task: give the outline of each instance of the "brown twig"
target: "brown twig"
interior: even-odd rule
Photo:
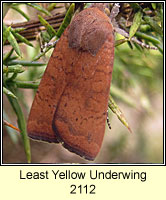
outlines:
[[[35,40],[37,35],[38,35],[38,33],[46,29],[45,28],[42,24],[41,24],[39,20],[30,20],[32,21],[20,23],[14,24],[11,25],[12,28],[24,28],[24,30],[19,32],[19,34],[26,38],[28,40]],[[62,14],[56,14],[50,17],[45,17],[45,19],[55,30],[56,31],[57,31],[61,24],[65,16],[65,13],[60,13]],[[8,41],[4,44],[9,44]]]
[[[5,120],[3,118],[3,124],[19,132],[20,132],[20,129],[19,129]]]

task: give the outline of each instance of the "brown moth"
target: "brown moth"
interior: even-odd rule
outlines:
[[[27,128],[29,137],[37,140],[41,140],[49,142],[59,142],[70,151],[75,153],[89,160],[94,160],[100,150],[104,136],[107,113],[108,99],[113,68],[114,54],[114,37],[113,28],[108,17],[105,14],[100,7],[92,7],[84,10],[75,16],[71,23],[66,29],[62,35],[55,48],[49,61],[35,97],[29,116]]]

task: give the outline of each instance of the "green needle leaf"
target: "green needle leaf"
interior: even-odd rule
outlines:
[[[114,112],[117,116],[118,118],[122,123],[123,124],[127,127],[130,132],[132,133],[132,132],[126,119],[124,115],[120,109],[111,96],[110,94],[109,99],[108,107],[113,111],[111,112]]]
[[[73,3],[72,3],[68,10],[64,19],[61,25],[56,34],[58,38],[59,36],[59,39],[61,35],[70,23],[71,20],[74,13],[75,4]]]
[[[6,94],[6,95],[16,99],[18,98],[9,90],[7,88],[3,87],[3,93]]]
[[[39,15],[38,16],[38,17],[42,25],[45,26],[46,29],[51,38],[55,36],[56,35],[56,31],[54,29],[44,18]]]
[[[32,7],[45,14],[49,16],[51,16],[50,12],[49,12],[45,9],[39,5],[35,3],[28,3],[26,4]]]
[[[140,11],[138,11],[135,15],[134,17],[132,26],[130,28],[129,35],[129,39],[133,37],[137,31],[141,23],[142,19],[142,12]]]

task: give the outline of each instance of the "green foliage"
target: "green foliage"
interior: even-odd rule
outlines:
[[[113,99],[111,95],[110,95],[109,99],[108,106],[112,111],[114,113],[115,113],[118,118],[122,123],[123,124],[127,127],[130,132],[132,132],[130,128],[128,123],[125,118],[124,115],[118,106]]]
[[[73,3],[72,3],[68,10],[64,19],[59,29],[58,30],[56,35],[58,36],[56,37],[60,37],[63,32],[64,32],[65,28],[69,25],[71,20],[74,13],[75,4]]]
[[[50,41],[56,34],[56,32],[53,28],[44,18],[39,15],[38,16],[38,17],[42,25],[45,26],[49,36],[50,36]]]
[[[3,92],[7,97],[17,117],[18,126],[20,130],[21,135],[26,156],[27,158],[27,162],[30,163],[31,161],[31,153],[29,139],[27,135],[26,126],[26,122],[22,108],[21,104],[24,104],[24,98],[20,98],[22,92],[18,89],[21,88],[35,88],[35,83],[31,82],[19,81],[24,73],[26,69],[22,66],[31,67],[36,67],[45,65],[44,63],[38,62],[26,61],[25,59],[20,61],[20,57],[22,57],[22,53],[20,49],[20,47],[17,41],[18,40],[24,44],[33,47],[33,45],[25,38],[19,34],[19,30],[20,31],[24,29],[14,29],[3,24],[3,45],[5,45],[5,42],[8,40],[12,48],[10,51],[3,55]],[[29,17],[20,9],[19,10],[18,4],[13,3],[9,5],[5,4],[6,11],[5,14],[11,8],[15,10],[25,17],[29,21]],[[40,11],[48,14],[48,13],[43,7],[43,10],[40,6],[33,4],[28,3],[30,4],[27,5],[34,7],[36,9],[40,10]],[[8,117],[8,112],[4,110],[5,116],[9,121],[10,119],[9,115]],[[11,136],[11,131],[12,130],[8,129],[10,133]],[[18,79],[18,74],[20,74],[19,78]]]
[[[119,22],[125,31],[129,32],[129,38],[125,38],[117,34],[116,36],[115,49],[115,57],[113,77],[111,87],[111,95],[114,98],[110,98],[109,106],[112,110],[129,130],[127,119],[122,114],[117,102],[122,102],[126,105],[136,108],[139,103],[148,113],[151,108],[151,94],[155,91],[160,91],[163,75],[163,63],[162,59],[163,47],[163,17],[162,19],[163,8],[161,3],[151,3],[153,4],[144,7],[137,3],[130,3],[130,6],[133,10],[133,20],[130,27],[124,26],[128,19],[124,19]],[[3,92],[7,97],[17,117],[18,126],[20,130],[23,143],[27,159],[27,162],[31,162],[30,146],[26,128],[26,120],[22,110],[27,108],[23,93],[19,88],[30,89],[37,89],[39,84],[39,73],[41,77],[44,70],[45,63],[37,61],[40,57],[44,57],[49,50],[53,47],[53,45],[48,47],[45,52],[39,53],[37,48],[32,45],[28,40],[19,34],[22,29],[14,29],[3,24],[3,46],[7,40],[11,47],[10,51],[3,55]],[[47,41],[55,37],[55,42],[59,38],[65,29],[70,24],[74,11],[75,5],[72,3],[66,14],[63,22],[56,33],[53,27],[39,14],[39,18],[41,22],[46,28],[45,34],[43,34]],[[20,4],[16,3],[4,4],[5,15],[9,11],[7,10],[13,9],[29,21],[30,17],[19,8]],[[50,11],[57,5],[54,3],[50,3],[48,10],[34,3],[26,3],[26,5],[32,7],[40,12],[47,15],[51,15]],[[132,37],[136,37],[140,41],[150,45],[154,45],[160,51],[152,50],[148,50],[131,40]],[[18,42],[19,39],[27,48],[29,55],[32,54],[29,61],[22,51]],[[118,154],[117,145],[125,146],[126,137],[122,137],[120,141],[116,143],[112,147]],[[5,109],[5,116],[10,122],[10,117]],[[85,4],[85,7],[89,6],[91,4]],[[151,15],[147,14],[150,12],[152,13]],[[32,61],[36,57],[36,61]],[[127,43],[125,43],[129,42],[130,48]]]
[[[142,18],[142,13],[143,12],[139,11],[134,15],[133,23],[130,28],[129,33],[129,39],[133,37],[137,31],[141,24]]]
[[[43,7],[36,3],[27,3],[27,5],[32,7],[40,12],[45,14],[46,15],[50,16],[52,14],[50,12]]]
[[[15,10],[19,13],[28,21],[30,20],[30,17],[23,11],[21,10],[23,9],[20,9],[18,4],[14,4],[14,2],[11,6],[11,8]]]

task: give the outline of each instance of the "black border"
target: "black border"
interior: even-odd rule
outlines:
[[[163,54],[163,79],[163,163],[111,163],[101,164],[97,163],[83,164],[74,164],[70,163],[60,164],[55,164],[49,163],[51,164],[44,163],[38,164],[40,163],[26,164],[28,163],[7,164],[3,164],[3,140],[2,138],[3,130],[2,126],[3,122],[2,117],[3,119],[3,110],[2,112],[3,106],[3,99],[2,87],[3,83],[2,81],[2,77],[1,75],[1,112],[1,145],[0,166],[5,166],[9,167],[14,166],[97,166],[95,167],[102,166],[106,166],[104,167],[113,166],[166,166],[165,159],[165,1],[157,1],[156,3],[163,3],[164,4],[163,9],[163,16],[164,32],[163,45],[164,43]],[[3,19],[3,3],[9,3],[12,1],[1,1],[1,19]],[[3,46],[2,44],[3,38],[2,34],[1,34],[1,59],[3,54]],[[79,2],[83,2],[90,3],[95,2],[99,3],[101,2],[95,1],[90,1],[92,2],[86,1],[75,1],[72,3]],[[123,1],[117,1],[119,2],[113,1],[103,1],[106,2],[111,2],[116,3],[125,2]],[[58,2],[60,1],[55,1],[53,2],[64,3],[69,3],[69,1],[64,1]],[[4,20],[1,20],[1,32],[2,33],[3,33],[2,28],[2,21]],[[124,3],[131,2],[141,2],[139,1],[128,1]],[[1,60],[1,65],[2,67],[3,65],[3,59],[2,59]],[[2,68],[1,66],[1,74],[3,76]],[[40,1],[29,1],[32,2],[42,2]],[[140,1],[143,2],[150,2],[148,1]],[[154,2],[156,1],[151,1],[152,4]],[[26,1],[22,1],[22,3],[24,2],[28,2]],[[49,1],[43,1],[46,2],[51,2]],[[14,1],[17,2],[21,2],[19,1]]]

